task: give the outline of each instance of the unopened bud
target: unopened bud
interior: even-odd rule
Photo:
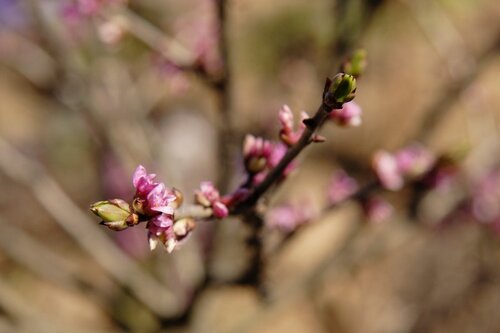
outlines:
[[[341,69],[342,72],[349,74],[355,77],[362,75],[366,67],[367,63],[366,59],[367,53],[366,55],[366,50],[362,49],[357,49],[352,55],[349,59],[342,64]]]
[[[129,227],[129,226],[126,221],[111,221],[105,222],[107,221],[102,221],[100,224],[104,225],[110,229],[114,231],[120,231],[124,230]]]
[[[171,204],[172,206],[172,204],[176,207],[174,208],[178,208],[182,205],[183,201],[183,193],[179,190],[176,188],[174,188],[172,189],[176,198]]]
[[[100,201],[95,203],[91,205],[90,210],[95,214],[101,218],[104,222],[108,222],[125,221],[131,213],[130,212],[129,204],[123,200],[119,199],[114,199],[107,201]]]
[[[205,207],[210,207],[211,205],[211,203],[205,195],[200,191],[195,191],[195,199],[194,197],[195,203]]]
[[[253,174],[259,173],[265,169],[267,164],[267,159],[263,157],[252,157],[247,161],[246,166],[247,171]]]
[[[177,238],[180,239],[188,235],[188,233],[194,229],[196,225],[194,220],[191,218],[184,218],[175,222],[173,226],[173,230]]]
[[[326,92],[324,96],[324,103],[329,106],[335,108],[339,108],[339,106],[354,99],[356,90],[356,80],[353,75],[342,73],[338,73],[333,79]]]
[[[146,203],[144,199],[136,198],[135,198],[132,203],[132,207],[134,212],[142,215],[146,214],[144,212],[145,205]]]

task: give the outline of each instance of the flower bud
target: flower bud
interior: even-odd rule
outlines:
[[[105,222],[109,222],[124,221],[128,218],[131,213],[130,211],[129,204],[123,200],[119,199],[115,199],[107,201],[100,201],[95,203],[91,205],[90,210],[95,214],[101,218]]]
[[[263,157],[253,157],[249,159],[248,160],[245,165],[248,172],[254,174],[258,173],[262,171],[266,168],[267,164],[267,159]]]
[[[178,189],[174,187],[175,188],[172,188],[173,193],[176,198],[175,199],[175,200],[170,204],[176,208],[178,208],[182,205],[184,197],[182,192]]]
[[[188,235],[195,227],[196,226],[195,221],[191,218],[182,218],[184,219],[177,220],[173,225],[173,230],[177,239],[181,239]]]
[[[353,75],[342,73],[338,73],[333,79],[329,85],[327,90],[324,96],[324,103],[329,106],[337,108],[344,103],[351,101],[355,97],[356,87],[356,80]]]
[[[200,205],[204,207],[210,207],[211,205],[211,203],[205,195],[200,191],[195,191],[195,197],[194,199],[195,203]]]
[[[366,59],[367,53],[366,55],[366,50],[362,49],[358,49],[353,53],[351,57],[342,64],[341,69],[342,72],[349,74],[355,77],[362,75],[365,69],[367,64]]]

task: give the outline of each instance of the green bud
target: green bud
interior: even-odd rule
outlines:
[[[131,213],[130,211],[129,204],[123,200],[119,199],[112,199],[114,200],[103,201],[97,202],[91,205],[90,210],[102,219],[101,224],[105,225],[109,228],[113,230],[119,231],[124,229],[128,227],[127,220],[130,220]]]
[[[366,58],[367,54],[365,49],[357,49],[352,55],[349,59],[342,64],[341,71],[348,74],[352,75],[355,77],[362,75],[365,69],[367,64]]]
[[[125,221],[130,214],[129,204],[123,200],[119,199],[113,199],[113,200],[97,202],[91,205],[90,210],[95,214],[101,218],[104,222]]]
[[[356,80],[353,75],[343,73],[339,73],[334,77],[329,86],[327,91],[324,96],[324,101],[328,106],[337,107],[341,107],[345,103],[350,101],[355,98],[356,86]]]

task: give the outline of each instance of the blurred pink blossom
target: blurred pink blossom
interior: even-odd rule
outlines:
[[[328,197],[330,204],[334,205],[339,203],[347,199],[357,191],[359,187],[357,181],[353,178],[348,175],[344,170],[337,170],[332,176],[328,189]]]
[[[382,186],[387,189],[395,191],[400,189],[404,186],[404,181],[402,176],[398,167],[398,163],[396,159],[393,155],[386,151],[377,151],[374,156],[372,164],[375,172]]]
[[[289,204],[285,204],[271,209],[266,213],[265,220],[266,226],[271,229],[276,229],[282,232],[287,233],[292,232],[302,225],[310,221],[315,215],[315,214],[311,206],[307,204],[303,204],[299,206],[294,206]]]
[[[387,201],[381,198],[373,197],[363,201],[362,205],[364,213],[368,221],[376,224],[384,222],[388,220],[392,216],[394,209],[392,205]]]
[[[350,127],[356,127],[362,125],[362,110],[360,106],[353,101],[349,101],[343,105],[342,109],[336,109],[332,110],[330,114],[330,118],[336,123],[341,126]]]

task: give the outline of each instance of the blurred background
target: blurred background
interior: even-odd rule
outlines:
[[[215,0],[66,0],[0,0],[0,332],[366,332],[500,332],[500,277],[500,189],[498,124],[500,117],[500,3],[496,0],[252,0],[227,0],[221,40]],[[188,203],[201,180],[217,180],[227,193],[237,187],[245,177],[239,148],[246,133],[277,139],[277,111],[287,103],[297,116],[302,109],[312,115],[320,103],[325,77],[334,75],[344,57],[359,46],[367,50],[368,67],[358,83],[357,103],[363,108],[363,125],[347,129],[328,124],[321,131],[328,141],[310,148],[301,158],[301,166],[268,200],[270,206],[287,203],[321,209],[326,203],[327,186],[333,171],[341,167],[363,181],[372,180],[371,157],[378,149],[396,150],[417,139],[438,154],[460,155],[458,177],[445,190],[428,192],[421,200],[417,214],[407,214],[408,191],[381,194],[395,206],[395,213],[384,224],[367,224],[359,207],[351,203],[323,214],[280,247],[282,235],[274,229],[263,233],[265,268],[263,276],[264,299],[256,288],[236,282],[250,261],[246,241],[249,231],[238,219],[201,223],[188,242],[173,254],[149,250],[143,225],[117,233],[105,230],[87,208],[92,202],[117,197],[129,200],[134,194],[130,175],[141,163],[168,185],[181,189]],[[461,204],[482,189],[480,215],[493,214],[494,219],[475,219],[460,212]],[[446,228],[436,228],[444,218],[448,222]],[[226,83],[223,90],[211,81]]]

